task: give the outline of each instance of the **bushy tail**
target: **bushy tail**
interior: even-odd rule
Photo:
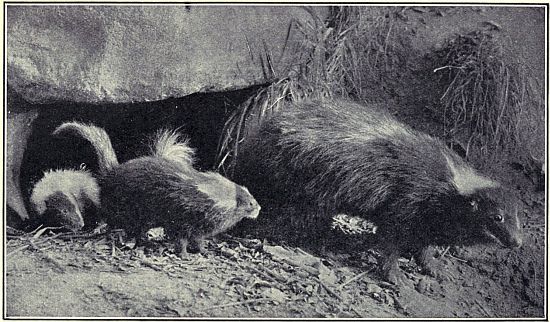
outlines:
[[[152,151],[155,156],[176,162],[185,167],[193,167],[195,150],[188,145],[189,141],[188,138],[182,139],[177,131],[173,130],[159,130],[156,135],[152,147]]]
[[[105,130],[91,124],[85,124],[77,122],[68,122],[59,126],[53,133],[55,135],[68,132],[75,133],[79,135],[91,143],[97,154],[100,172],[104,173],[110,170],[119,164],[114,150],[109,137]]]

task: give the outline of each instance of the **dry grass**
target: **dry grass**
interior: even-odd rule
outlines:
[[[278,66],[273,66],[273,60],[266,48],[260,63],[266,79],[275,79],[270,85],[261,89],[232,113],[225,124],[218,147],[217,169],[231,176],[238,156],[239,145],[243,139],[247,122],[252,118],[260,121],[268,115],[284,106],[289,102],[297,102],[307,99],[321,99],[333,97],[351,97],[361,100],[367,100],[371,97],[380,98],[384,84],[396,74],[403,63],[394,26],[396,8],[381,8],[376,12],[371,8],[346,6],[332,8],[329,21],[323,21],[311,10],[311,20],[303,22],[293,21],[289,27],[289,39],[291,33],[295,33],[301,40],[293,45],[285,44],[285,50],[292,52],[294,64],[277,75]]]
[[[53,298],[50,284],[28,282],[43,279],[63,280],[63,287],[74,296],[70,300],[71,312],[79,312],[84,315],[94,314],[115,316],[121,313],[131,316],[172,317],[265,317],[287,317],[302,318],[314,316],[338,318],[390,314],[397,315],[392,307],[376,309],[381,304],[394,302],[397,296],[394,290],[366,287],[377,282],[356,269],[325,264],[329,260],[317,257],[299,248],[278,245],[274,246],[258,239],[244,239],[224,235],[206,242],[208,255],[190,254],[184,258],[174,255],[170,247],[161,242],[151,244],[147,247],[134,247],[132,242],[108,238],[104,236],[89,238],[61,238],[62,234],[52,235],[48,228],[43,228],[31,233],[12,235],[6,244],[8,277],[11,297],[16,298],[14,294],[26,294],[25,290],[44,293],[43,301],[30,301],[26,304],[32,309],[45,315],[62,313],[68,302]],[[107,304],[99,312],[90,307],[90,302]],[[375,269],[374,263],[369,263],[367,272]],[[358,304],[356,310],[349,306],[350,301]],[[97,290],[92,295],[82,291],[91,289]],[[35,269],[28,269],[29,265],[36,265]],[[118,283],[122,277],[126,283]],[[377,290],[377,299],[372,295]],[[171,304],[166,305],[168,296]]]
[[[458,133],[466,133],[467,139],[465,146],[467,157],[474,155],[490,162],[504,153],[521,153],[541,162],[544,155],[544,107],[541,95],[543,91],[537,91],[538,84],[533,84],[526,71],[520,67],[520,62],[511,62],[509,58],[505,58],[501,47],[490,33],[478,31],[465,35],[460,35],[448,41],[443,47],[435,53],[439,66],[434,71],[446,89],[440,99],[443,109],[434,111],[443,118],[446,136],[454,136]]]
[[[218,147],[217,168],[231,177],[238,155],[239,146],[245,136],[247,122],[253,119],[260,122],[267,116],[292,102],[299,102],[305,99],[322,99],[337,96],[372,102],[385,99],[399,84],[400,77],[405,73],[410,46],[400,33],[396,19],[399,15],[400,8],[385,8],[342,6],[332,8],[327,21],[323,21],[311,11],[312,20],[290,23],[288,39],[300,38],[299,42],[286,42],[285,49],[295,63],[283,71],[280,66],[273,66],[274,60],[266,48],[260,63],[265,76],[273,81],[236,109],[226,122]],[[444,88],[440,98],[440,109],[432,111],[444,122],[444,136],[461,143],[466,151],[467,158],[489,163],[505,154],[518,155],[521,163],[528,166],[534,163],[540,167],[544,158],[544,103],[542,85],[534,83],[520,60],[514,61],[504,56],[502,48],[489,32],[474,32],[451,39],[439,50],[434,53],[433,58],[436,62],[435,75]]]

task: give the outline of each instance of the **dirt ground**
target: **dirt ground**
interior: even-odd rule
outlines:
[[[173,255],[170,244],[151,249],[133,248],[128,242],[120,243],[113,235],[103,234],[92,238],[62,235],[41,231],[9,238],[5,248],[6,315],[10,317],[126,317],[278,317],[301,318],[483,317],[545,317],[546,289],[545,248],[546,236],[545,215],[546,197],[525,174],[504,163],[492,169],[492,174],[506,184],[514,186],[522,201],[520,215],[524,231],[523,247],[515,250],[505,249],[496,244],[462,248],[439,249],[440,278],[433,278],[420,274],[413,260],[401,257],[400,265],[409,277],[404,286],[396,287],[381,281],[377,276],[379,256],[375,251],[360,252],[354,247],[355,237],[334,233],[334,243],[312,248],[297,236],[240,232],[209,240],[206,254],[192,254],[183,259]],[[456,33],[464,33],[488,26],[497,26],[500,37],[509,47],[508,55],[524,55],[534,77],[542,80],[544,76],[544,11],[532,8],[515,9],[479,7],[433,8],[407,8],[397,21],[407,32],[419,57]],[[411,107],[394,111],[397,117],[417,128],[438,136],[438,127],[429,123],[417,109],[423,98],[411,96],[430,91],[419,79],[415,79],[412,73],[398,81],[394,102],[400,106]],[[291,211],[287,208],[263,207],[262,211],[268,213]],[[413,58],[407,67],[416,68]]]

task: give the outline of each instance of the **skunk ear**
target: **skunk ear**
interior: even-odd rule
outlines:
[[[452,182],[461,196],[462,195],[471,195],[477,191],[489,188],[496,188],[501,187],[499,183],[488,178],[478,174],[474,169],[464,165],[458,165],[449,157],[445,155],[449,169],[452,175]]]

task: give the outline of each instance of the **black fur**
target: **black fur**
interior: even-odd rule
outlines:
[[[148,229],[160,226],[164,227],[168,235],[180,239],[184,239],[190,242],[192,247],[197,245],[203,237],[207,237],[228,229],[247,216],[247,212],[240,213],[234,209],[225,209],[218,207],[214,201],[207,195],[198,190],[196,184],[202,180],[200,173],[193,170],[185,171],[175,163],[160,158],[144,157],[129,161],[117,167],[100,177],[99,184],[102,189],[101,200],[108,224],[113,227],[124,227],[130,236],[140,236]]]
[[[71,201],[67,195],[60,191],[56,191],[49,195],[44,201],[46,206],[46,210],[40,217],[45,225],[52,227],[60,226],[75,231],[80,230],[84,225],[84,221],[76,203],[76,202]]]
[[[468,245],[487,241],[491,234],[508,246],[519,246],[521,240],[513,198],[504,196],[503,190],[490,180],[478,174],[455,153],[438,140],[400,123],[379,107],[362,105],[344,100],[288,104],[256,129],[250,128],[250,135],[243,145],[243,150],[237,162],[236,180],[250,187],[255,196],[264,197],[275,194],[299,203],[311,203],[317,207],[316,213],[325,219],[342,212],[366,218],[377,225],[383,252],[388,256],[383,268],[385,278],[395,282],[398,256],[411,249],[423,266],[429,266],[428,245]],[[473,191],[459,190],[451,167],[462,173],[473,173],[485,183]],[[496,222],[497,215],[504,216],[505,222]]]
[[[119,164],[107,134],[102,128],[73,122],[61,125],[54,133],[69,131],[80,135],[89,141],[97,152],[100,166],[98,182],[100,188],[101,212],[104,220],[112,227],[123,228],[130,236],[141,237],[146,230],[160,226],[164,227],[168,235],[179,240],[179,251],[185,254],[188,241],[190,248],[201,250],[202,238],[214,235],[230,228],[245,217],[255,218],[259,212],[259,205],[246,188],[240,186],[216,173],[196,171],[192,166],[193,150],[188,147],[186,141],[180,142],[178,133],[169,131],[160,131],[152,147],[152,156],[141,157]]]

